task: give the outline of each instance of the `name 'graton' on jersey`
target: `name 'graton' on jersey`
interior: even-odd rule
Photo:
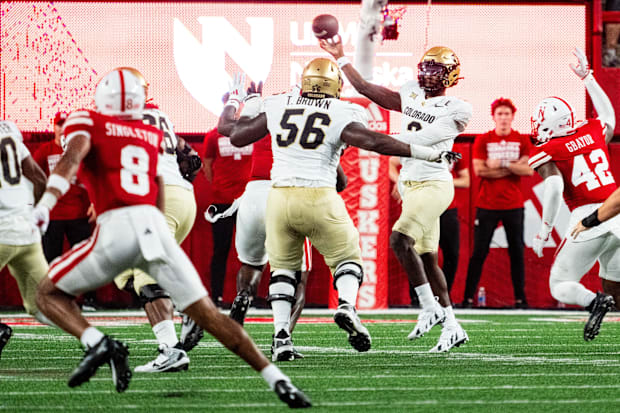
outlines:
[[[345,144],[340,138],[341,132],[349,123],[358,122],[367,127],[367,115],[365,109],[356,104],[334,98],[318,99],[304,98],[293,92],[272,96],[264,99],[264,111],[267,117],[268,128],[272,138],[273,166],[271,172],[271,178],[274,186],[331,187],[336,187],[337,167]]]

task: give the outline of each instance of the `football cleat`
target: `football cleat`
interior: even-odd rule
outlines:
[[[285,380],[281,380],[275,383],[274,391],[275,391],[279,398],[291,408],[308,408],[312,406],[310,399],[300,390],[294,386],[291,382]]]
[[[612,296],[599,292],[598,291],[596,296],[592,302],[587,308],[590,313],[589,318],[584,327],[584,337],[585,341],[592,341],[599,333],[601,324],[606,313],[614,307],[615,303]]]
[[[302,359],[306,357],[296,349],[293,347],[292,351],[294,359]],[[272,342],[270,350],[272,355],[273,355],[274,351],[275,340],[274,339],[274,335],[272,335]]]
[[[183,370],[187,370],[190,362],[186,352],[182,349],[173,347],[171,348],[165,345],[161,345],[158,350],[159,354],[156,359],[144,365],[136,367],[134,371],[138,373],[176,372]]]
[[[105,363],[110,363],[113,356],[117,358],[114,363],[113,372],[114,380],[117,385],[117,390],[122,391],[127,387],[131,374],[128,377],[124,376],[124,367],[122,364],[128,355],[127,346],[123,343],[113,340],[109,336],[104,336],[96,345],[85,350],[85,354],[82,360],[70,376],[68,383],[69,387],[76,387],[88,381],[96,372],[99,367]],[[118,356],[115,355],[116,351],[120,353]],[[125,383],[118,383],[119,380]]]
[[[180,341],[182,348],[185,352],[188,352],[194,348],[204,336],[204,332],[202,328],[193,320],[188,316],[186,314],[182,314],[182,324],[180,337]]]
[[[272,348],[272,361],[290,361],[295,360],[293,344],[290,336],[285,330],[281,330],[273,337]]]
[[[458,347],[462,344],[466,343],[469,339],[467,334],[462,327],[458,323],[453,325],[444,325],[438,342],[436,346],[432,348],[429,352],[434,353],[441,353],[450,351],[454,347]]]
[[[339,305],[334,315],[334,320],[339,327],[348,333],[348,339],[351,346],[359,352],[365,352],[369,350],[371,346],[371,338],[369,332],[362,324],[353,305],[346,303],[344,303]]]
[[[437,304],[430,309],[424,309],[419,313],[418,317],[418,321],[415,327],[411,333],[407,337],[410,341],[421,337],[429,331],[436,325],[444,322],[446,317],[444,309],[439,305]]]
[[[129,353],[127,345],[123,342],[111,340],[113,345],[111,348],[111,356],[109,363],[112,373],[112,378],[117,392],[122,393],[128,388],[132,375],[128,360]]]
[[[3,323],[0,323],[0,357],[4,347],[5,347],[9,340],[12,335],[12,328],[7,325]]]
[[[250,297],[246,294],[243,293],[236,296],[232,304],[230,312],[229,317],[237,322],[243,326],[246,315],[250,305]]]

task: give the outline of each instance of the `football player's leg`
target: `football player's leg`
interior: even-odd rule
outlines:
[[[231,318],[243,325],[246,313],[257,291],[267,260],[267,255],[265,245],[266,232],[265,225],[265,213],[270,181],[253,181],[248,184],[239,204],[236,221],[235,245],[239,260],[242,264],[237,275],[237,295],[233,302],[230,313]]]
[[[565,238],[562,242],[558,250],[550,272],[549,283],[551,294],[557,301],[567,304],[578,305],[586,307],[594,300],[596,294],[583,286],[580,281],[584,274],[594,265],[600,254],[605,241],[605,237],[598,237],[593,239],[581,242],[576,242],[571,238]]]
[[[527,300],[525,294],[525,276],[523,232],[524,228],[524,209],[520,208],[503,212],[502,222],[505,229],[508,245],[508,251],[510,259],[511,275],[516,306],[522,308],[527,307]]]
[[[620,281],[613,281],[605,279],[601,279],[603,290],[606,294],[613,296],[614,301],[616,310],[620,309]]]
[[[18,247],[17,253],[9,263],[8,266],[11,273],[16,280],[19,288],[25,310],[40,322],[51,326],[55,326],[48,318],[39,311],[36,302],[36,293],[39,282],[47,276],[48,270],[48,264],[43,253],[42,247],[40,243]]]
[[[0,270],[4,268],[4,267],[13,256],[15,253],[17,247],[12,245],[0,244]],[[12,335],[12,331],[11,327],[3,323],[0,323],[0,356],[3,349],[6,345]]]
[[[131,376],[131,372],[128,365],[128,350],[125,344],[111,339],[95,328],[83,317],[75,301],[77,295],[93,290],[108,283],[124,268],[132,266],[136,261],[138,243],[133,232],[128,230],[131,226],[130,221],[121,219],[113,223],[109,221],[104,225],[97,226],[91,238],[85,243],[76,245],[68,255],[53,264],[47,277],[40,282],[37,292],[37,304],[40,310],[53,322],[62,329],[78,338],[86,349],[84,357],[69,379],[69,386],[74,387],[88,381],[102,364],[109,363],[111,367],[113,380],[117,391],[121,392],[127,389]]]
[[[310,241],[307,237],[304,241],[304,250],[301,273],[297,285],[295,297],[295,302],[291,311],[290,332],[292,333],[297,322],[305,305],[305,295],[308,277],[312,268],[312,246]]]
[[[157,280],[171,295],[177,307],[190,317],[231,351],[236,354],[262,375],[265,380],[284,402],[294,407],[309,406],[310,402],[303,393],[290,383],[290,379],[275,366],[269,362],[240,325],[221,313],[209,297],[195,269],[188,258],[179,246],[162,238],[167,255],[163,261],[155,261],[148,264],[150,273],[154,275]]]

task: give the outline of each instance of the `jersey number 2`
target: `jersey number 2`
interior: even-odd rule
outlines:
[[[605,152],[601,149],[596,149],[590,153],[589,158],[590,162],[593,166],[596,165],[593,173],[585,159],[585,155],[579,155],[574,158],[571,179],[573,186],[577,187],[585,182],[587,190],[593,190],[599,187],[614,183],[614,179],[609,169],[609,164]]]
[[[149,178],[148,174],[149,166],[149,156],[145,149],[141,147],[133,145],[126,145],[121,151],[121,164],[122,168],[120,172],[121,186],[127,193],[140,196],[146,195],[149,191]]]

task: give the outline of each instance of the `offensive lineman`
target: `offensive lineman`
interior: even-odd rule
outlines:
[[[42,250],[40,233],[32,220],[32,204],[40,199],[44,191],[47,178],[43,171],[31,156],[29,151],[23,142],[22,134],[13,122],[5,120],[0,122],[0,161],[1,165],[0,176],[0,271],[7,265],[18,286],[25,310],[43,324],[53,325],[38,309],[36,303],[36,285],[47,275],[48,265]],[[0,322],[0,355],[12,334],[12,329],[7,325]],[[26,183],[27,178],[33,185],[32,190]]]
[[[266,246],[272,273],[269,290],[269,297],[274,315],[274,359],[287,358],[292,350],[289,326],[291,309],[297,285],[297,273],[301,267],[302,244],[306,235],[323,256],[333,275],[334,286],[339,296],[339,305],[334,315],[336,324],[348,333],[350,344],[359,352],[369,351],[372,337],[361,323],[355,309],[359,287],[363,280],[363,274],[358,232],[348,214],[342,198],[335,191],[337,168],[342,149],[346,144],[388,155],[408,157],[415,156],[438,162],[459,158],[458,154],[404,143],[366,128],[366,112],[361,106],[339,100],[343,80],[338,66],[329,59],[319,58],[311,61],[303,70],[301,96],[291,92],[269,97],[264,100],[264,112],[253,118],[234,119],[244,87],[244,77],[237,77],[232,85],[231,96],[220,118],[220,126],[229,128],[232,123],[231,142],[237,146],[244,146],[258,140],[269,132],[272,138],[273,166],[271,172],[272,188],[269,194],[266,218]]]
[[[164,213],[167,224],[177,243],[181,244],[193,226],[196,214],[196,203],[193,192],[193,186],[189,181],[201,167],[200,158],[183,139],[176,136],[173,125],[168,116],[152,103],[146,102],[142,117],[144,123],[160,129],[163,133],[162,150],[158,156],[158,173],[164,180]],[[188,369],[189,359],[186,352],[192,349],[203,336],[202,330],[188,317],[184,315],[180,342],[177,337],[173,321],[173,304],[168,293],[158,285],[153,278],[139,269],[130,269],[117,276],[114,281],[119,289],[131,292],[138,296],[147,316],[159,345],[157,358],[144,365],[135,367],[135,372],[171,372]],[[116,68],[129,71],[138,78],[145,92],[145,97],[148,97],[148,83],[144,77],[137,69],[129,67]],[[186,159],[188,164],[181,174],[176,154],[180,154],[179,159]]]
[[[271,137],[268,135],[253,144],[251,177],[241,198],[238,206],[235,240],[235,244],[239,260],[242,264],[237,275],[237,295],[233,302],[230,312],[230,317],[243,325],[248,308],[255,295],[268,260],[265,245],[266,232],[265,221],[268,194],[271,187],[270,173],[273,162],[273,158],[271,146]],[[308,277],[312,267],[311,242],[306,238],[303,245],[302,266],[296,289],[295,298],[291,311],[290,332],[292,334],[305,303],[305,291]],[[254,117],[263,110],[262,99],[262,81],[256,86],[253,81],[247,91],[247,96],[243,99],[244,105],[240,116]],[[337,192],[344,190],[347,184],[347,178],[339,165],[336,186]],[[294,358],[304,358],[294,347],[290,355]],[[219,132],[227,137],[231,130],[223,129]],[[299,94],[301,91],[297,85],[295,93]]]
[[[404,187],[401,216],[395,224],[390,235],[390,245],[407,274],[411,285],[415,287],[422,309],[418,317],[418,323],[408,337],[412,340],[421,337],[439,322],[444,324],[438,343],[430,352],[445,352],[468,341],[468,336],[455,318],[444,273],[438,265],[439,223],[440,216],[450,204],[454,196],[452,177],[447,165],[418,159],[403,159],[399,180]],[[355,89],[360,93],[386,109],[402,112],[401,134],[405,134],[411,141],[427,147],[442,150],[450,150],[456,137],[464,131],[472,115],[471,104],[457,98],[446,96],[446,89],[457,84],[460,71],[460,63],[455,53],[447,47],[433,47],[426,52],[418,65],[418,80],[405,83],[398,92],[366,81],[353,66],[344,54],[341,40],[338,36],[333,39],[320,41],[320,46],[334,57]]]
[[[137,267],[154,276],[158,283],[169,293],[178,307],[260,373],[282,400],[292,407],[310,407],[310,402],[279,369],[268,361],[238,324],[221,314],[210,299],[194,267],[171,235],[162,213],[154,206],[163,207],[163,179],[156,174],[163,132],[142,122],[142,113],[145,99],[144,90],[139,80],[129,70],[115,70],[104,77],[97,86],[94,97],[97,111],[79,110],[70,115],[64,126],[67,149],[51,175],[46,189],[33,214],[42,231],[49,220],[49,213],[58,199],[68,188],[70,179],[78,172],[98,213],[97,224],[93,236],[84,243],[75,247],[52,265],[48,276],[39,283],[37,304],[59,327],[80,339],[87,352],[69,380],[69,386],[74,387],[88,381],[102,364],[109,362],[116,390],[121,393],[127,389],[131,376],[128,364],[128,349],[124,343],[112,339],[93,327],[81,315],[75,303],[75,295],[108,283],[123,270]]]
[[[598,119],[590,119],[575,125],[573,111],[569,104],[557,97],[544,98],[537,106],[532,117],[532,134],[539,143],[530,154],[529,165],[539,173],[544,180],[542,225],[533,242],[533,250],[539,257],[543,257],[543,248],[553,229],[561,204],[562,193],[571,212],[569,230],[599,207],[603,201],[613,193],[617,186],[609,167],[609,157],[607,145],[612,138],[615,125],[615,116],[612,104],[589,70],[588,62],[583,50],[576,48],[574,53],[578,60],[578,65],[570,64],[571,69],[583,81],[598,115]],[[591,341],[598,335],[603,318],[614,305],[613,297],[603,293],[595,293],[585,288],[579,281],[598,259],[600,266],[599,278],[616,283],[620,281],[620,219],[616,217],[589,231],[578,234],[574,238],[567,234],[556,252],[549,279],[550,290],[553,297],[560,302],[583,306],[591,313],[584,329],[584,340]]]

